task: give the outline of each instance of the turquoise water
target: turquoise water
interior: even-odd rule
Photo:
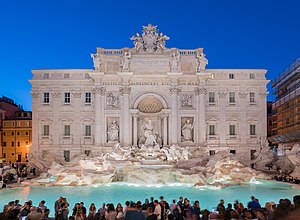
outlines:
[[[224,199],[226,204],[230,202],[231,204],[237,199],[245,204],[250,200],[250,196],[253,195],[258,198],[262,206],[268,201],[278,202],[280,198],[289,198],[291,201],[293,196],[300,193],[300,189],[293,188],[289,185],[271,181],[259,180],[259,184],[245,184],[237,186],[233,186],[220,189],[213,187],[193,187],[189,185],[174,184],[168,185],[161,185],[157,186],[153,185],[140,185],[121,183],[106,184],[94,186],[77,186],[43,187],[39,186],[18,188],[0,190],[0,209],[11,200],[19,199],[22,204],[30,199],[35,206],[42,200],[46,201],[46,205],[51,211],[51,216],[53,216],[54,203],[58,198],[60,196],[66,197],[72,210],[75,203],[83,201],[87,209],[91,203],[94,202],[98,210],[103,202],[116,204],[120,201],[123,206],[126,200],[133,201],[141,200],[143,202],[145,198],[149,198],[152,196],[157,200],[162,194],[170,204],[174,198],[177,201],[180,196],[187,197],[192,201],[199,200],[201,208],[214,209],[218,203],[220,199]]]

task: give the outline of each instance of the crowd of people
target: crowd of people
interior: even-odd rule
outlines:
[[[18,162],[14,163],[9,162],[7,163],[0,163],[0,188],[4,188],[9,184],[18,182],[18,180],[20,181],[23,179],[34,177],[37,175],[36,168],[28,165],[27,163]]]
[[[284,182],[295,184],[300,184],[300,179],[298,177],[294,177],[286,175],[283,175],[279,176],[274,176],[274,180]]]
[[[120,202],[115,206],[111,203],[107,204],[103,203],[101,208],[97,209],[94,203],[90,204],[89,208],[86,208],[84,202],[78,202],[72,208],[66,198],[60,197],[55,203],[53,217],[50,217],[50,211],[46,206],[44,200],[40,201],[38,205],[34,206],[32,201],[30,200],[21,205],[19,204],[19,200],[12,201],[3,207],[3,211],[0,215],[0,220],[89,220],[215,220],[219,219],[228,220],[250,220],[254,219],[261,220],[300,220],[300,195],[293,196],[293,203],[288,199],[280,199],[278,205],[274,202],[267,202],[263,208],[258,199],[253,196],[246,206],[237,200],[232,203],[225,205],[225,201],[221,199],[215,210],[201,209],[199,201],[196,201],[191,204],[188,198],[180,197],[178,203],[174,199],[170,205],[162,196],[157,200],[152,197],[148,200],[147,198],[143,204],[141,201],[133,202],[126,201],[123,207]]]

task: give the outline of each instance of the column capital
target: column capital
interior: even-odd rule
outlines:
[[[218,93],[220,98],[225,98],[227,94],[227,91],[225,90],[219,90]]]
[[[246,92],[238,92],[239,97],[241,98],[245,98],[246,97],[248,93]]]
[[[121,95],[128,94],[130,94],[131,90],[131,87],[129,86],[123,86],[119,88],[119,93],[120,91]]]
[[[176,87],[171,87],[170,90],[171,94],[179,94],[181,91],[181,89]]]
[[[93,93],[103,95],[107,94],[106,93],[106,89],[103,87],[99,86],[95,86],[93,89]]]
[[[40,91],[38,90],[33,90],[30,92],[32,96],[32,98],[38,98],[40,93]]]
[[[61,91],[57,90],[56,91],[52,91],[51,94],[53,98],[60,98],[61,94]]]
[[[82,91],[80,90],[73,90],[72,93],[75,98],[80,98],[82,93]]]
[[[196,87],[195,90],[196,95],[205,95],[207,91],[206,87],[202,86],[198,86],[200,87]]]

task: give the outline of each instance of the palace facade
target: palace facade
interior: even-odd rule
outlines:
[[[234,153],[244,153],[250,159],[255,151],[259,151],[266,141],[267,129],[266,85],[269,81],[265,79],[266,69],[206,69],[208,61],[202,48],[191,50],[172,48],[166,48],[165,42],[170,38],[158,32],[157,27],[150,24],[144,27],[141,35],[137,34],[130,39],[134,41],[134,48],[110,49],[97,48],[96,54],[90,54],[94,64],[94,69],[49,69],[33,70],[32,88],[33,124],[33,143],[30,153],[45,157],[49,154],[53,154],[58,158],[68,160],[74,156],[83,153],[109,152],[117,142],[122,146],[149,147],[157,146],[166,147],[176,144],[180,146],[187,146],[196,151],[201,151],[206,154],[213,154],[218,151],[225,150]]]

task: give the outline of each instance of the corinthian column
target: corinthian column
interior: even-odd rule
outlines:
[[[122,122],[120,126],[120,136],[121,144],[125,146],[128,146],[130,143],[130,123],[129,104],[129,96],[131,89],[132,88],[128,86],[124,86],[119,89],[121,96],[121,122]]]
[[[175,88],[177,87],[172,87],[171,89],[170,87],[171,97],[171,111],[172,109],[171,118],[171,132],[170,130],[171,136],[171,144],[176,144],[179,142],[179,138],[180,136],[178,132],[178,126],[179,128],[178,119],[178,94],[180,90],[181,89]]]
[[[105,124],[102,116],[104,113],[103,97],[105,93],[105,89],[103,87],[97,86],[95,88],[94,86],[93,92],[95,95],[95,146],[103,146],[104,142],[103,135],[104,137],[105,130],[102,125]]]
[[[205,98],[206,92],[206,88],[201,82],[200,86],[195,89],[195,92],[198,97],[198,103],[199,105],[197,109],[198,121],[198,126],[199,130],[198,135],[198,141],[201,146],[204,146],[204,144],[206,140],[206,105]]]

